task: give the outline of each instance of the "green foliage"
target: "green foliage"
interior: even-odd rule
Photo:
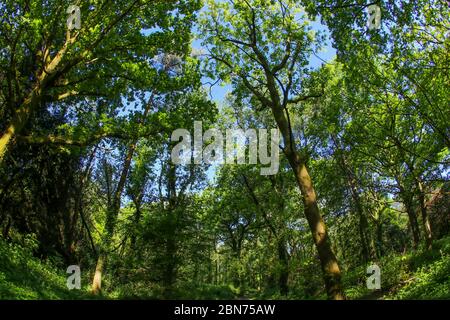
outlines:
[[[220,285],[202,284],[182,283],[175,288],[173,290],[170,297],[172,299],[188,299],[201,300],[205,299],[212,300],[226,300],[235,299],[239,297],[232,285]],[[168,297],[164,293],[164,288],[156,284],[141,282],[133,282],[135,283],[125,284],[120,286],[111,293],[108,297],[115,299],[164,299]]]
[[[450,299],[450,236],[434,243],[434,247],[432,251],[425,251],[412,256],[409,260],[409,266],[411,270],[414,270],[410,278],[405,281],[400,289],[389,295],[388,298],[397,299]]]
[[[310,227],[317,222],[304,217],[311,200],[325,220],[331,246],[343,274],[343,283],[348,299],[450,299],[450,224],[448,193],[449,135],[450,113],[445,111],[449,101],[449,10],[445,1],[430,0],[378,2],[382,11],[382,29],[367,30],[367,1],[355,0],[350,4],[339,0],[207,0],[80,2],[83,28],[67,32],[65,10],[71,1],[20,1],[0,0],[0,299],[92,299],[89,291],[99,252],[106,257],[101,297],[115,299],[326,299],[324,279]],[[260,176],[260,165],[173,164],[171,133],[181,127],[193,133],[195,120],[203,122],[203,132],[212,127],[219,129],[279,127],[283,132],[279,171],[275,176]],[[212,102],[203,84],[216,78],[233,89],[221,103]],[[82,266],[82,291],[67,290],[65,268],[76,260]],[[298,179],[290,169],[298,162],[306,165],[314,187],[300,188],[305,197],[299,197]],[[366,267],[374,262],[381,267],[381,291],[368,291]],[[321,65],[315,60],[326,45],[327,29],[337,56]],[[202,41],[203,54],[193,57],[193,34]]]
[[[392,299],[450,299],[450,256],[447,254],[436,261],[429,263],[414,273],[412,278],[408,280],[407,284],[399,289],[396,293],[391,296]]]
[[[374,298],[393,299],[448,299],[450,294],[450,237],[446,237],[434,243],[432,250],[423,249],[411,254],[402,255],[394,254],[384,257],[379,261],[374,262],[380,267],[381,273],[381,291],[374,291],[367,289],[366,284],[367,275],[366,272],[366,266],[361,266],[350,271],[345,272],[344,281],[348,298],[353,299],[370,299]]]
[[[64,271],[48,261],[43,261],[33,256],[33,251],[36,247],[36,240],[32,237],[27,237],[24,242],[25,246],[6,242],[0,238],[0,299],[17,300],[27,299],[25,300],[46,299],[90,299],[95,298],[87,292],[86,280],[88,282],[88,277],[82,278],[83,290],[69,290],[66,285],[67,275]]]

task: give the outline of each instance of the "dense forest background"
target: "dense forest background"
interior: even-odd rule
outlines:
[[[189,0],[0,1],[0,299],[182,298],[195,299],[450,299],[449,127],[450,119],[450,7],[447,0],[395,1],[327,0]],[[235,128],[278,128],[281,135],[279,168],[275,175],[260,175],[261,164],[175,164],[171,158],[173,130],[183,128],[194,133],[194,121],[202,121],[203,131],[214,127],[222,132]],[[81,289],[70,290],[66,285],[68,267],[74,265],[81,267]],[[366,285],[368,266],[379,266],[382,287],[374,291]],[[369,10],[375,4],[381,9],[380,28],[368,28]],[[71,4],[80,7],[80,28],[67,25]],[[331,59],[321,59],[321,53],[332,48],[337,54]],[[229,90],[223,99],[214,99],[214,92]]]

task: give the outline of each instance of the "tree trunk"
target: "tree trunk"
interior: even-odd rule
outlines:
[[[101,279],[105,262],[107,257],[106,255],[109,251],[114,233],[115,227],[121,204],[121,197],[123,192],[133,156],[137,146],[137,140],[132,142],[129,146],[117,187],[111,204],[107,211],[105,226],[106,234],[103,247],[103,254],[100,254],[97,263],[95,276],[93,281],[92,290],[94,294],[101,289]],[[146,118],[153,104],[154,93],[152,93],[147,104],[146,104],[142,118],[137,123],[139,127]]]
[[[343,292],[341,281],[341,273],[336,256],[332,250],[332,248],[325,224],[319,211],[315,190],[306,166],[306,159],[299,154],[296,150],[295,144],[291,130],[291,124],[280,103],[275,91],[271,93],[275,102],[271,107],[276,123],[282,134],[284,145],[284,152],[294,173],[297,183],[302,195],[302,201],[304,205],[304,213],[308,222],[319,257],[328,298],[335,300],[340,300],[345,299]]]
[[[167,264],[165,265],[165,269],[163,273],[163,278],[164,294],[165,298],[171,298],[172,291],[174,283],[175,283],[176,275],[177,264],[176,257],[176,242],[174,238],[177,235],[173,234],[168,236],[166,247],[166,260]]]
[[[37,103],[38,97],[36,97],[33,91],[30,99],[25,102],[14,114],[10,124],[8,125],[6,130],[0,138],[0,164],[2,164],[8,147],[14,135],[20,133],[28,121],[29,116],[31,112],[31,104]]]
[[[132,158],[136,147],[136,143],[130,145],[119,180],[116,190],[114,194],[111,206],[107,210],[105,225],[105,229],[106,233],[104,237],[103,244],[101,249],[102,253],[99,255],[96,267],[95,275],[92,286],[92,291],[94,294],[98,293],[101,289],[101,279],[103,271],[104,266],[107,259],[107,254],[110,250],[118,214],[119,214],[121,203],[121,197],[125,186],[126,180],[131,163]]]
[[[377,244],[376,242],[377,254],[378,258],[380,258],[384,255],[383,244],[383,234],[382,221],[379,221],[382,219],[377,219],[375,223],[376,225],[376,234]]]
[[[317,203],[316,194],[306,166],[304,163],[300,163],[297,154],[288,158],[294,171],[296,179],[302,194],[305,214],[309,224],[315,245],[318,251],[319,257],[321,264],[327,294],[330,299],[339,300],[344,299],[344,296],[341,284],[341,274],[337,259],[331,247],[331,243],[329,239],[325,224],[319,211]]]
[[[214,284],[217,285],[219,284],[219,263],[218,258],[216,258],[215,263],[215,269],[214,280]]]
[[[405,203],[405,208],[409,219],[410,229],[412,234],[413,240],[413,245],[414,249],[417,249],[420,242],[420,231],[416,213],[409,199],[406,199],[404,205]]]
[[[289,290],[288,286],[289,270],[289,257],[287,252],[286,247],[285,239],[281,236],[277,230],[273,225],[266,212],[261,205],[245,174],[242,175],[247,189],[249,192],[251,198],[260,212],[264,220],[268,227],[270,233],[269,236],[272,234],[277,240],[277,245],[278,257],[281,268],[278,281],[278,285],[281,295],[287,295]],[[274,180],[272,180],[272,185],[275,191],[280,198],[282,200],[282,195],[278,189]],[[280,201],[280,212],[282,213],[284,209],[284,202],[285,201]]]
[[[141,198],[139,197],[140,198],[135,201],[134,201],[136,209],[133,219],[133,223],[136,229],[138,227],[141,216]],[[133,252],[136,248],[136,230],[134,230],[130,237],[130,247]],[[138,255],[142,251],[138,250],[136,251]]]
[[[14,135],[20,134],[22,130],[29,120],[30,115],[39,104],[41,102],[42,94],[47,87],[51,85],[57,75],[57,69],[60,65],[63,58],[66,55],[69,45],[74,43],[77,37],[71,37],[69,31],[66,32],[66,40],[63,46],[49,63],[45,65],[38,75],[36,82],[32,87],[30,92],[26,98],[21,102],[17,102],[18,107],[15,111],[10,122],[7,126],[6,131],[0,136],[0,165],[2,164],[9,144]],[[16,102],[12,100],[13,106]],[[70,61],[66,65],[70,65]],[[69,67],[66,71],[70,69]]]
[[[104,267],[104,263],[106,259],[106,256],[104,252],[101,252],[98,258],[96,266],[95,273],[92,286],[92,293],[96,295],[100,293],[101,291],[101,287],[102,275]]]
[[[7,223],[3,230],[2,235],[4,239],[7,239],[9,237],[10,227],[11,229],[12,219],[9,217],[7,217]]]
[[[166,237],[165,250],[165,261],[167,262],[163,275],[164,297],[170,298],[172,291],[173,285],[175,282],[176,278],[177,260],[176,262],[177,242],[176,238],[178,226],[177,207],[176,171],[176,167],[173,163],[169,163],[169,166],[167,174],[167,196],[169,204],[166,213],[170,216],[168,229],[168,233]]]
[[[372,255],[373,251],[370,245],[370,240],[368,235],[369,233],[369,226],[368,221],[363,209],[359,193],[355,184],[356,179],[348,167],[347,170],[347,182],[349,186],[353,200],[355,210],[357,213],[359,221],[358,228],[360,237],[363,262],[366,263],[373,257]]]
[[[352,169],[348,164],[347,158],[344,153],[344,149],[341,145],[338,139],[335,135],[330,135],[335,145],[335,157],[337,157],[337,161],[344,175],[353,200],[354,208],[358,216],[359,222],[358,226],[361,244],[361,251],[363,262],[366,263],[373,257],[373,250],[370,244],[370,239],[368,230],[369,226],[368,221],[363,209],[360,196],[358,189],[357,180],[355,175]]]
[[[420,231],[416,213],[413,207],[413,193],[409,190],[405,189],[405,187],[398,176],[396,178],[397,184],[399,191],[399,195],[402,201],[409,219],[409,225],[413,240],[413,248],[417,250],[420,240]]]
[[[285,242],[283,238],[281,238],[278,242],[278,255],[281,266],[281,267],[278,284],[279,283],[280,294],[285,295],[287,295],[289,290],[288,284],[289,270],[288,259],[288,255]]]
[[[132,233],[130,237],[130,247],[131,251],[135,251],[137,255],[138,259],[141,259],[142,251],[140,250],[135,250],[136,248],[136,242],[137,240],[136,231],[138,228],[142,214],[141,209],[145,191],[146,179],[144,179],[137,195],[131,195],[131,199],[133,202],[135,206],[135,212],[133,216],[133,224],[135,229]]]
[[[428,214],[426,206],[425,198],[425,194],[424,192],[422,183],[420,181],[416,180],[418,191],[420,207],[422,218],[422,222],[425,235],[426,243],[428,249],[432,249],[432,232]]]

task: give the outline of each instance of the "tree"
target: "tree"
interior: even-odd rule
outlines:
[[[332,250],[326,227],[317,204],[317,198],[307,166],[308,155],[298,147],[291,129],[289,106],[321,95],[320,82],[305,89],[305,82],[311,81],[310,73],[306,68],[307,58],[315,47],[320,45],[321,39],[319,35],[316,39],[307,27],[308,22],[305,17],[301,17],[301,22],[297,22],[301,7],[294,1],[276,2],[275,1],[256,1],[208,2],[209,10],[202,21],[202,33],[205,45],[209,46],[209,56],[215,61],[209,65],[216,75],[223,80],[231,79],[234,84],[240,83],[256,100],[255,109],[270,109],[283,138],[283,152],[289,162],[302,195],[304,206],[304,213],[307,219],[320,257],[324,280],[328,296],[333,299],[342,299],[341,274],[337,260]]]
[[[0,163],[2,163],[8,146],[13,138],[22,135],[25,127],[51,103],[59,105],[67,101],[72,107],[83,101],[87,97],[94,100],[104,97],[110,102],[115,102],[118,109],[121,96],[126,95],[129,88],[141,88],[149,85],[157,74],[148,59],[158,54],[161,49],[167,52],[183,52],[188,45],[191,20],[193,12],[199,5],[199,1],[147,1],[135,0],[131,2],[121,1],[112,3],[102,2],[80,5],[82,20],[81,29],[68,30],[64,14],[71,3],[67,1],[58,1],[43,5],[37,2],[21,1],[6,1],[1,3],[2,15],[0,45],[3,49],[0,56],[2,97],[1,113],[4,120],[0,140]],[[166,14],[177,8],[179,18],[168,21]],[[141,32],[158,27],[162,30],[158,32]]]

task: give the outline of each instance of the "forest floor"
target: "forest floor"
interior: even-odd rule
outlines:
[[[0,240],[0,299],[17,300],[32,300],[41,299],[52,300],[93,299],[97,298],[90,294],[87,287],[84,287],[80,290],[68,290],[66,283],[68,274],[63,270],[56,267],[55,261],[43,261],[33,256],[30,247],[25,248],[16,244],[10,243]]]
[[[383,300],[383,298],[386,293],[380,290],[376,290],[378,291],[375,291],[359,298],[359,300]]]
[[[376,262],[380,267],[381,275],[381,290],[372,291],[366,288],[365,280],[367,276],[365,266],[361,266],[351,271],[347,272],[344,276],[344,286],[346,289],[346,295],[351,299],[375,300],[398,299],[450,299],[450,236],[434,242],[432,250],[423,249],[404,255],[400,254],[383,257],[380,261]]]
[[[365,285],[365,266],[359,267],[344,275],[344,285],[346,289],[346,294],[349,299],[379,300],[390,299],[450,299],[450,237],[435,242],[432,250],[420,250],[408,255],[393,255],[386,257],[379,261],[381,272],[382,290],[376,291],[369,291]],[[49,261],[43,261],[33,256],[30,249],[26,249],[20,246],[0,240],[0,299],[99,299],[144,298],[137,293],[131,296],[125,296],[114,293],[99,297],[94,296],[89,293],[89,275],[82,279],[82,290],[68,290],[66,284],[67,275],[65,271],[55,267],[56,263]],[[238,294],[222,286],[212,286],[205,290],[185,292],[182,298],[201,299],[257,299],[261,297],[244,294]],[[304,298],[293,293],[287,299],[299,299]],[[283,298],[274,296],[268,298],[277,299]]]

